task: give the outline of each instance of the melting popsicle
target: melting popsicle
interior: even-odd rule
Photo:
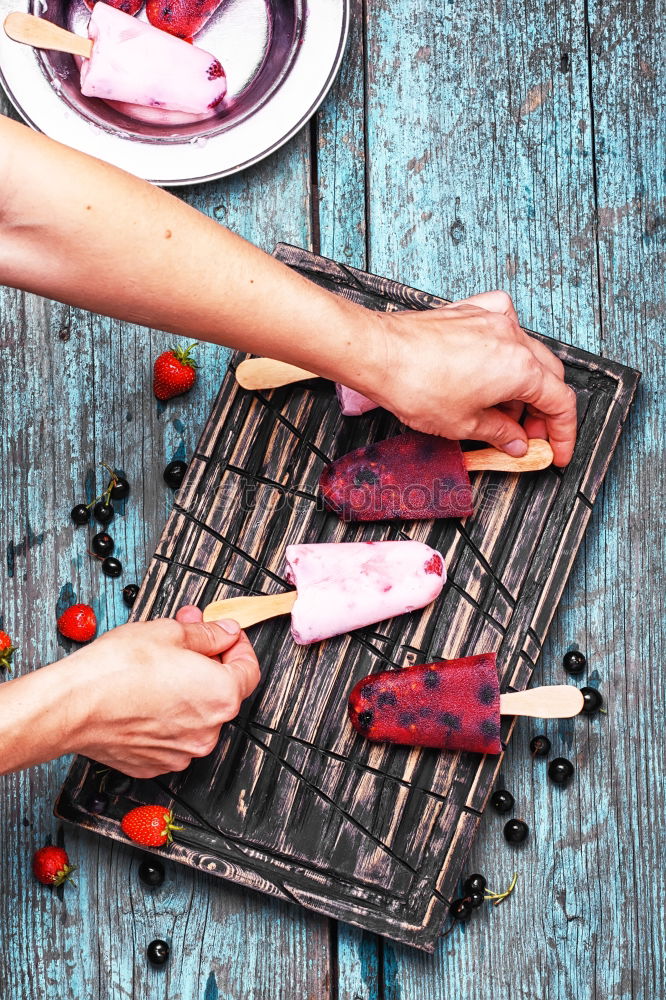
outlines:
[[[310,644],[400,615],[428,605],[439,595],[446,579],[444,560],[438,551],[416,540],[379,542],[300,544],[286,546],[286,578],[298,588],[282,594],[228,599],[210,604],[204,611],[204,621],[233,618],[244,628],[269,618],[292,612],[291,631],[295,642],[300,645]]]
[[[458,442],[408,430],[401,435],[356,449],[327,466],[320,476],[320,490],[327,507],[345,521],[369,521],[401,519],[463,518],[473,513],[472,489],[468,472],[475,470],[513,471],[518,472],[545,468],[552,463],[552,450],[547,442],[537,439],[530,440],[527,454],[518,460],[496,449],[483,449],[463,453]]]
[[[371,675],[358,682],[350,694],[348,709],[351,723],[358,732],[372,741],[491,754],[501,753],[500,715],[522,715],[539,718],[569,718],[582,712],[584,700],[581,690],[571,685],[558,685],[500,694],[495,653],[484,653],[459,659],[423,664]]]

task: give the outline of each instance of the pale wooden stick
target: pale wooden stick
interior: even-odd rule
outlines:
[[[528,443],[528,450],[525,456],[518,458],[514,458],[495,448],[488,448],[463,453],[463,459],[468,472],[487,471],[525,472],[544,469],[552,464],[553,456],[552,448],[547,441],[540,439],[531,439]]]
[[[276,388],[296,382],[318,377],[312,373],[290,364],[266,358],[246,359],[238,365],[235,375],[238,382],[244,389],[259,390]]]
[[[207,606],[203,613],[204,621],[214,621],[224,619],[231,619],[236,621],[243,629],[271,618],[290,613],[297,598],[297,591],[293,590],[272,595],[233,598],[212,603]]]
[[[577,715],[582,711],[584,700],[581,690],[571,685],[556,685],[532,688],[521,692],[513,692],[500,695],[500,711],[501,715],[524,716],[536,718],[567,718]]]
[[[78,55],[89,59],[92,51],[92,41],[70,32],[43,18],[20,12],[13,12],[8,15],[4,22],[4,29],[7,35],[14,40],[41,49],[49,49]]]

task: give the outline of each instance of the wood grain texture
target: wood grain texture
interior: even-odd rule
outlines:
[[[579,403],[579,436],[573,460],[563,473],[552,468],[529,474],[485,473],[474,476],[475,516],[462,521],[351,525],[324,511],[317,495],[317,478],[329,459],[364,442],[386,438],[397,425],[392,415],[378,411],[360,421],[343,418],[330,391],[288,386],[269,394],[243,391],[231,370],[226,377],[132,612],[137,621],[172,614],[184,603],[200,605],[244,595],[283,592],[285,544],[416,537],[444,553],[450,578],[441,598],[427,609],[308,648],[295,648],[287,622],[273,619],[250,632],[263,668],[262,682],[237,719],[223,729],[217,750],[181,774],[150,782],[137,781],[102,817],[89,812],[86,802],[99,783],[97,764],[77,759],[60,797],[57,815],[112,837],[122,837],[118,821],[131,804],[171,800],[184,831],[168,854],[176,859],[432,952],[499,764],[499,759],[370,744],[355,734],[345,718],[348,693],[361,676],[388,667],[497,650],[502,690],[525,689],[639,380],[636,372],[565,345],[549,342],[563,360]],[[282,244],[276,256],[318,284],[373,309],[434,308],[443,300]],[[512,720],[504,720],[503,735],[508,740]]]

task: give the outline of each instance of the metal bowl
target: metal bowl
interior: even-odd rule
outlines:
[[[349,0],[225,0],[195,39],[197,45],[215,54],[225,68],[229,91],[219,111],[207,116],[194,116],[102,101],[80,95],[78,64],[73,56],[54,52],[41,52],[10,40],[0,28],[0,81],[18,112],[32,126],[66,144],[111,162],[160,185],[190,184],[234,173],[265,157],[289,139],[317,109],[332,83],[342,59],[349,23]],[[11,10],[25,9],[85,36],[89,12],[83,0],[0,0],[0,24]]]

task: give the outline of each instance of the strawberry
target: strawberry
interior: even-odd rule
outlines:
[[[173,843],[172,830],[183,830],[183,827],[174,825],[172,811],[163,806],[157,805],[145,805],[133,809],[124,816],[121,822],[121,827],[124,833],[132,840],[144,846],[158,847]]]
[[[70,865],[68,854],[63,848],[54,846],[45,846],[34,853],[32,866],[34,875],[40,883],[54,887],[58,887],[66,881],[71,881],[71,874],[77,867]]]
[[[95,636],[97,629],[97,622],[94,610],[87,604],[75,604],[64,611],[57,622],[57,628],[64,637],[82,643],[89,641]]]
[[[197,344],[193,343],[187,348],[180,347],[163,353],[157,358],[154,364],[153,389],[155,396],[160,400],[166,400],[187,392],[195,385],[197,363],[190,353]]]
[[[13,654],[18,647],[14,646],[10,637],[6,632],[0,629],[0,671],[10,670],[11,673],[12,668],[11,663]]]

